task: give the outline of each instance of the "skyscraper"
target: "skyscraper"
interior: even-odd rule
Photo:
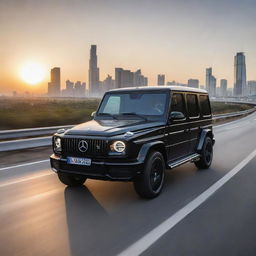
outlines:
[[[74,93],[75,97],[85,97],[86,84],[85,83],[81,83],[81,81],[77,81],[74,85]]]
[[[110,75],[108,75],[106,79],[103,81],[102,82],[102,91],[103,93],[110,90],[115,88],[115,79],[114,81]]]
[[[225,79],[221,79],[220,82],[220,90],[221,96],[225,97],[226,95],[227,97],[227,80]]]
[[[99,80],[99,69],[97,66],[97,55],[96,50],[97,52],[97,46],[95,45],[91,45],[90,53],[89,68],[89,92],[91,96],[95,96],[98,94]]]
[[[256,81],[248,81],[248,95],[253,96],[255,97],[256,95]]]
[[[157,81],[157,85],[165,85],[165,75],[163,74],[158,74]]]
[[[234,96],[246,96],[247,94],[246,74],[246,68],[245,57],[243,52],[238,52],[234,58]]]
[[[148,84],[148,79],[141,74],[141,70],[137,70],[136,72],[133,72],[129,70],[125,70],[121,68],[115,68],[115,87],[118,88],[130,87],[141,86],[147,86]]]
[[[197,79],[189,79],[188,82],[188,87],[197,88],[199,88],[199,80]]]
[[[138,70],[135,72],[134,73],[133,86],[139,87],[140,86],[147,86],[148,84],[148,79],[142,75],[140,68],[139,70]]]
[[[209,93],[210,83],[210,82],[212,74],[212,68],[206,68],[206,81],[205,86],[206,84],[206,89]]]
[[[125,70],[121,68],[115,68],[115,76],[116,88],[131,87],[133,86],[134,74],[129,70]]]
[[[51,96],[60,96],[61,88],[61,83],[60,72],[60,68],[58,67],[53,67],[55,68],[51,69],[51,80],[48,84],[48,95]]]
[[[66,80],[66,89],[64,95],[65,93],[65,96],[73,97],[74,95],[74,82],[69,81],[71,80]]]
[[[211,68],[206,68],[206,89],[208,92],[210,96],[216,96],[216,79],[212,74],[212,68],[210,67]]]

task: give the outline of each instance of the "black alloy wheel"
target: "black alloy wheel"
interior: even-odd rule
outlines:
[[[153,151],[149,153],[149,154],[146,161],[144,170],[142,174],[138,177],[136,178],[134,182],[134,186],[136,191],[141,197],[146,198],[153,198],[159,195],[160,194],[163,187],[164,180],[165,174],[165,163],[163,157],[161,153],[156,151]]]
[[[207,136],[205,139],[203,147],[201,154],[200,160],[195,162],[195,165],[200,169],[205,169],[209,168],[212,162],[213,154],[213,145],[212,140],[211,138]]]
[[[150,175],[150,180],[151,186],[153,191],[157,192],[157,191],[161,185],[164,173],[164,168],[162,164],[162,160],[159,156],[159,158],[155,158],[155,159],[152,164]]]

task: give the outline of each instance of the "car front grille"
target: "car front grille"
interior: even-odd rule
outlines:
[[[106,140],[93,139],[81,138],[62,138],[62,155],[65,156],[72,156],[85,157],[87,156],[92,157],[104,157],[108,152],[108,144]],[[86,142],[88,146],[87,150],[85,152],[81,152],[79,149],[79,145],[80,141],[86,141]]]

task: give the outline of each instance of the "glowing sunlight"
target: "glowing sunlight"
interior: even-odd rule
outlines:
[[[23,65],[20,71],[20,74],[23,81],[31,85],[33,85],[37,84],[43,80],[45,76],[46,72],[42,65],[37,63],[28,63],[24,65]]]

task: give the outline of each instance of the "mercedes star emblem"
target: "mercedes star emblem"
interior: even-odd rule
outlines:
[[[80,142],[79,140],[78,148],[80,152],[86,152],[88,148],[88,145],[87,141],[83,140],[81,140]]]

